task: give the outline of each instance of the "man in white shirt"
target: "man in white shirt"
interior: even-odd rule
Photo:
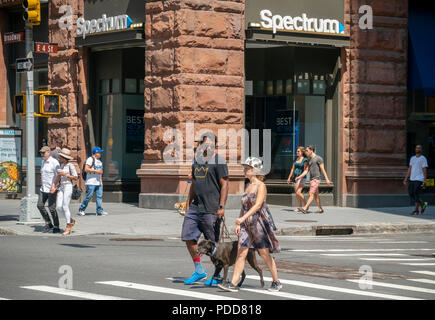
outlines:
[[[48,146],[43,146],[40,150],[41,155],[43,159],[41,166],[41,186],[38,201],[37,207],[46,223],[43,232],[47,232],[60,233],[58,215],[56,209],[56,205],[57,191],[54,184],[54,181],[58,173],[57,170],[60,169],[60,165],[57,160],[50,156],[51,151]],[[53,220],[53,223],[50,218],[50,217],[45,208],[45,204],[48,199],[48,204],[49,210]]]
[[[102,154],[101,154],[104,150],[98,147],[94,147],[92,150],[92,156],[87,159],[85,164],[86,180],[85,184],[86,190],[86,195],[79,209],[78,215],[84,216],[86,208],[94,193],[96,194],[96,215],[98,216],[105,215],[109,214],[103,210],[102,206],[103,184],[102,182],[103,166],[101,159]]]
[[[409,181],[408,190],[411,200],[415,203],[415,210],[410,215],[419,214],[418,208],[421,206],[421,213],[422,215],[427,206],[427,202],[423,202],[420,198],[421,188],[426,184],[427,174],[427,166],[428,168],[427,159],[422,154],[422,145],[417,145],[415,149],[416,155],[411,158],[408,170],[405,178],[403,182],[405,186],[409,177]]]

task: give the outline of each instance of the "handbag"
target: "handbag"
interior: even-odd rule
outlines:
[[[71,193],[71,198],[72,200],[76,200],[80,199],[82,191],[78,188],[77,184],[76,183],[73,187],[72,194]],[[71,176],[71,169],[70,165],[72,164],[69,164],[69,168],[70,174]]]

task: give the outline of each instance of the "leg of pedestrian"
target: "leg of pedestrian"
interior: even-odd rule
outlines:
[[[46,223],[44,227],[43,232],[48,232],[52,230],[53,229],[53,225],[50,218],[48,213],[47,212],[45,206],[46,201],[48,200],[48,196],[44,193],[41,191],[39,194],[38,200],[37,207],[41,214],[41,215]]]
[[[85,211],[87,207],[89,202],[92,198],[95,188],[94,186],[90,185],[86,185],[86,193],[85,197],[82,202],[79,209],[79,215],[85,215]]]
[[[53,229],[53,233],[60,233],[60,230],[59,225],[60,227],[58,215],[56,208],[57,194],[57,192],[54,193],[50,194],[49,193],[48,200],[49,210],[51,214],[53,221],[53,225],[54,225]]]
[[[97,206],[96,210],[96,214],[99,215],[107,215],[107,212],[104,211],[102,207],[102,206],[103,186],[102,185],[96,186],[95,185],[96,201],[96,206]]]

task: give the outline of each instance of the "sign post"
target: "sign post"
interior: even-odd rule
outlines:
[[[34,99],[31,98],[26,100],[26,150],[27,162],[26,185],[26,196],[21,200],[20,207],[20,215],[18,224],[36,223],[43,222],[40,214],[37,208],[38,197],[35,193],[35,162],[34,117]],[[25,38],[27,59],[33,59],[33,32],[28,19],[26,21]],[[33,97],[34,93],[33,82],[33,68],[32,68],[26,72],[26,97]]]

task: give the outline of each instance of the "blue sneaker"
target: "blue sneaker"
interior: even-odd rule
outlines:
[[[204,282],[204,285],[209,286],[215,286],[219,284],[222,284],[223,281],[221,280],[215,280],[212,276],[210,279]]]
[[[196,272],[194,272],[189,278],[184,281],[184,284],[188,285],[192,284],[197,281],[201,279],[206,278],[207,274],[206,273],[200,274]]]

